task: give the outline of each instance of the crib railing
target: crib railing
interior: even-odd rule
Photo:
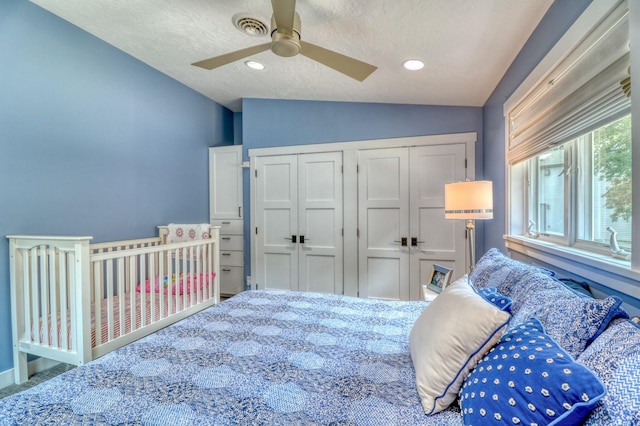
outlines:
[[[77,365],[83,364],[112,350],[159,329],[219,301],[219,279],[215,274],[219,268],[218,228],[214,228],[210,239],[168,244],[164,244],[157,238],[90,245],[90,237],[9,236],[14,365],[16,382],[21,383],[27,379],[27,353]]]
[[[90,316],[90,293],[83,290],[81,283],[89,283],[89,242],[92,237],[8,236],[10,245],[10,262],[13,347],[16,382],[24,382],[27,378],[27,353],[45,357],[49,357],[52,348],[58,352],[55,360],[74,364],[85,363],[91,359],[90,322],[82,321]],[[58,317],[70,319],[58,322]]]

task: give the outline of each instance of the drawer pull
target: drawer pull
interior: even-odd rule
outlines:
[[[232,238],[230,237],[221,237],[222,240],[229,240]]]
[[[225,268],[223,268],[222,271],[225,272],[231,272],[231,269]]]
[[[221,253],[222,256],[231,256],[231,253]]]
[[[232,222],[226,221],[222,221],[221,223],[225,225],[227,225],[231,223]]]

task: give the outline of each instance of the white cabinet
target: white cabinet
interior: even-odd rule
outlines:
[[[214,147],[209,149],[209,168],[210,180],[209,184],[210,200],[210,224],[220,226],[220,293],[228,297],[244,291],[244,249],[242,212],[243,208],[242,175],[242,145]]]
[[[254,178],[256,195],[256,236],[256,270],[251,273],[259,289],[274,289],[308,291],[343,294],[343,239],[342,152],[326,152],[311,154],[266,156],[257,158]]]
[[[242,219],[243,215],[243,191],[242,168],[242,145],[214,147],[209,149],[209,177],[210,199],[210,219]]]
[[[359,152],[358,199],[358,225],[360,232],[358,258],[359,296],[397,300],[422,300],[422,285],[430,275],[432,266],[436,263],[459,272],[465,269],[465,244],[464,221],[445,220],[444,215],[444,187],[445,183],[465,180],[465,144],[459,144],[364,150]]]

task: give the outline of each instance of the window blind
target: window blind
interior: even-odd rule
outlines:
[[[628,6],[626,0],[621,2],[614,8],[566,55],[508,112],[509,138],[507,160],[512,165],[532,157],[553,146],[564,143],[630,113],[631,103],[621,85],[629,76],[630,55]]]

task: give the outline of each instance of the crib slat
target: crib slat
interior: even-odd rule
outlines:
[[[136,316],[137,312],[136,305],[136,301],[137,291],[132,288],[130,292],[130,316],[131,332],[138,328],[137,327]],[[129,279],[131,283],[135,283],[136,275],[135,260],[135,256],[126,256],[129,260]],[[141,288],[141,292],[144,291],[143,284],[144,283],[140,283]]]
[[[41,245],[39,252],[39,272],[38,276],[39,298],[39,303],[41,307],[41,338],[40,342],[46,345],[49,345],[49,333],[48,302],[47,267],[46,256],[48,251],[46,245]]]
[[[60,307],[61,341],[60,345],[61,349],[66,350],[68,349],[68,327],[67,320],[68,322],[67,290],[68,282],[66,272],[66,264],[68,257],[66,252],[60,252],[59,272],[60,294]]]
[[[175,312],[174,307],[173,285],[172,282],[173,272],[174,268],[172,268],[172,260],[173,258],[171,250],[168,250],[165,254],[167,261],[167,269],[166,274],[168,282],[167,301],[167,315],[170,315]]]
[[[59,328],[57,304],[57,291],[58,287],[56,283],[57,258],[58,256],[55,249],[51,248],[49,251],[49,283],[50,293],[49,298],[51,318],[51,345],[58,348],[58,334]]]
[[[151,283],[151,290],[149,294],[150,299],[150,318],[149,322],[152,323],[156,321],[156,285],[159,285],[161,283],[156,283],[156,281],[161,279],[155,273],[155,258],[153,255],[148,257],[148,269],[147,276]]]
[[[146,280],[144,275],[146,270],[145,260],[144,256],[138,256],[139,264],[139,282],[141,287],[140,296],[140,327],[147,325],[146,318],[146,295],[147,293],[145,288],[146,286]]]
[[[102,315],[101,313],[102,309],[101,302],[103,298],[102,281],[102,263],[98,261],[99,262],[92,262],[93,266],[93,273],[94,291],[95,295],[94,300],[94,308],[95,340],[95,344],[97,345],[102,343]]]
[[[70,350],[75,353],[81,345],[78,334],[78,327],[75,320],[77,314],[76,310],[77,306],[76,298],[80,297],[77,293],[77,288],[69,281],[70,308],[71,340],[69,343]],[[74,252],[69,252],[68,257],[68,261],[69,277],[74,277],[76,270],[76,257]]]
[[[109,259],[106,263],[106,287],[107,295],[106,293],[107,303],[107,321],[108,337],[108,341],[114,340],[114,329],[115,325],[114,318],[114,300],[113,265],[113,261]]]
[[[125,307],[126,301],[125,296],[125,265],[124,258],[119,257],[117,263],[117,280],[118,288],[117,292],[119,303],[119,310],[118,321],[120,326],[119,329],[119,335],[122,336],[126,333],[125,328]]]
[[[158,260],[158,274],[160,285],[159,299],[160,307],[160,311],[159,318],[161,319],[166,316],[165,301],[165,293],[164,280],[165,276],[168,278],[165,274],[164,267],[164,261],[165,257],[163,253],[159,253]],[[166,291],[170,291],[170,289],[167,285]]]
[[[40,330],[40,314],[39,303],[38,274],[38,248],[30,249],[31,267],[31,307],[32,317],[30,323],[33,329],[34,338],[33,340],[38,343],[42,342]]]
[[[30,257],[30,252],[27,250],[21,250],[23,257],[23,276],[25,281],[26,281],[24,298],[23,305],[24,305],[23,318],[26,337],[28,342],[33,340],[33,327],[29,325],[34,324],[32,319],[31,298],[31,289],[29,285],[30,279],[30,270],[29,266],[31,262]]]

